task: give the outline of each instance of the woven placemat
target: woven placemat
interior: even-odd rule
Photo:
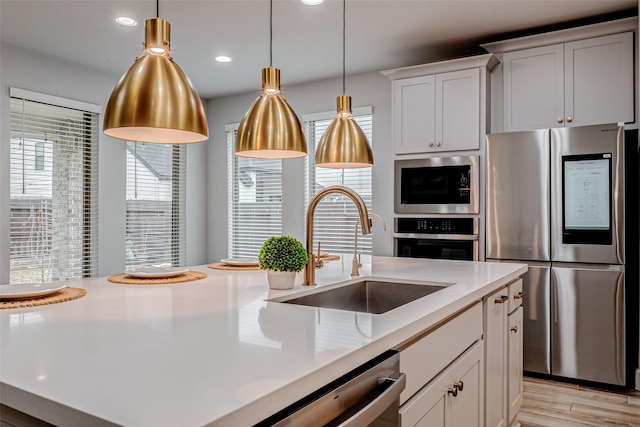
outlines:
[[[39,306],[58,303],[72,300],[80,298],[86,295],[87,291],[83,288],[65,287],[59,291],[45,296],[14,300],[4,300],[0,301],[0,309],[19,308]]]
[[[207,265],[208,268],[222,270],[228,270],[245,271],[260,270],[259,266],[257,265],[245,266],[234,266],[222,263],[223,262],[215,262],[217,263],[212,263]]]
[[[108,281],[119,284],[151,285],[180,283],[199,280],[207,277],[207,274],[202,272],[190,270],[178,276],[163,278],[138,278],[131,276],[126,273],[121,273],[108,277]]]

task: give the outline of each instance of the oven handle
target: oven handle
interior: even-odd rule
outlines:
[[[468,235],[466,234],[429,234],[407,233],[394,233],[393,236],[395,238],[406,238],[421,239],[444,240],[449,240],[472,241],[477,241],[479,237],[477,234]]]
[[[386,389],[372,401],[348,419],[338,425],[340,427],[354,427],[368,425],[374,421],[399,398],[401,393],[404,389],[406,384],[406,375],[401,372],[397,379],[391,378],[380,378],[379,380],[381,385],[387,385]]]

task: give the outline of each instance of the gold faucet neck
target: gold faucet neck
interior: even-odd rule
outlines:
[[[351,199],[355,205],[358,211],[362,229],[362,235],[371,234],[368,210],[364,201],[356,192],[349,188],[341,186],[332,186],[323,189],[316,193],[311,200],[307,209],[306,222],[306,249],[309,257],[309,261],[305,267],[303,285],[310,286],[315,286],[315,261],[313,251],[313,224],[315,210],[319,202],[326,196],[330,194],[341,194]]]

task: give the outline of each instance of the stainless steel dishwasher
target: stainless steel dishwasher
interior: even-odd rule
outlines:
[[[298,401],[256,425],[258,427],[272,426],[285,427],[302,426],[306,427],[315,426],[359,426],[386,427],[399,426],[399,418],[398,414],[400,394],[405,387],[406,377],[399,372],[399,355],[397,351],[389,350]]]

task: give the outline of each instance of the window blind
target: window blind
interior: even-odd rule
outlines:
[[[97,247],[98,243],[97,202],[98,113],[64,107],[12,96],[10,100],[10,283],[40,283],[89,277],[97,274]]]
[[[320,201],[316,209],[314,217],[314,249],[319,241],[321,245],[321,252],[338,253],[353,253],[354,245],[355,225],[359,217],[356,207],[350,199],[341,195],[329,195]],[[314,155],[308,155],[306,162],[306,177],[305,206],[308,207],[311,198],[320,190],[326,187],[336,185],[348,187],[357,192],[363,199],[370,212],[372,207],[372,181],[371,168],[347,169],[316,168]],[[335,113],[328,113],[324,115],[314,115],[312,120],[305,120],[310,153],[315,153],[318,144],[326,129],[335,117]],[[372,143],[372,113],[358,115],[354,114],[354,118],[365,134],[370,143]],[[360,254],[372,254],[372,244],[371,235],[362,236],[360,227],[358,227],[358,247]]]
[[[185,219],[186,193],[186,147],[182,145],[153,144],[134,142],[127,142],[126,177],[126,262],[127,268],[145,265],[183,266],[186,261],[185,237],[186,225]]]
[[[246,158],[235,156],[235,145],[236,129],[227,130],[227,165],[229,189],[228,198],[228,239],[229,245],[228,252],[230,257],[257,257],[260,248],[265,240],[272,236],[282,235],[282,160]]]

